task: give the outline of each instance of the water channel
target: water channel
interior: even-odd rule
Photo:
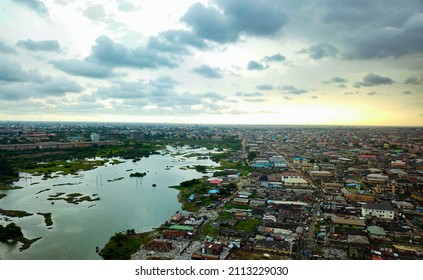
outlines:
[[[159,226],[169,219],[177,211],[181,211],[181,206],[177,198],[178,191],[168,187],[178,185],[183,181],[203,176],[205,175],[187,167],[195,165],[215,166],[219,165],[209,159],[197,159],[197,157],[183,157],[192,153],[201,153],[206,154],[211,151],[202,148],[198,149],[181,148],[177,149],[169,147],[166,151],[161,151],[161,155],[153,155],[136,162],[120,159],[120,164],[111,164],[112,160],[104,165],[88,171],[83,171],[75,175],[62,175],[46,180],[42,180],[42,176],[32,176],[31,174],[21,173],[21,179],[14,185],[23,187],[22,189],[3,191],[7,196],[0,200],[0,208],[11,210],[24,210],[34,215],[21,218],[7,218],[20,226],[25,237],[29,239],[43,237],[26,250],[19,251],[21,243],[11,245],[0,243],[0,259],[63,259],[72,260],[100,259],[95,250],[96,246],[102,247],[115,232],[132,229],[138,232],[148,231]],[[60,192],[68,194],[73,193],[79,193],[93,198],[100,197],[99,201],[84,201],[77,204],[69,203],[63,200],[51,201],[47,198]],[[53,226],[47,227],[43,216],[36,214],[40,213],[52,213]],[[133,172],[147,172],[146,176],[141,178],[129,177]],[[0,215],[0,224],[6,225],[9,221],[5,217]]]

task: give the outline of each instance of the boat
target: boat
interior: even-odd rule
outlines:
[[[156,184],[152,184],[152,187],[156,187]]]

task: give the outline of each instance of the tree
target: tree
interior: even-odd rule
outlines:
[[[10,164],[6,159],[0,159],[0,176],[12,176],[16,175],[16,174]]]
[[[257,156],[256,152],[249,152],[247,158],[247,159],[251,161],[255,158],[257,157]]]

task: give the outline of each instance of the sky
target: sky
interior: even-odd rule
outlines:
[[[35,121],[82,121],[223,124],[284,124],[423,126],[423,0],[298,0],[294,1],[250,0],[173,1],[151,0],[80,1],[76,0],[0,0],[0,120]]]

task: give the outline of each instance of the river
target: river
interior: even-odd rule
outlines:
[[[165,151],[161,151],[161,155],[153,155],[136,162],[129,160],[117,159],[123,162],[114,166],[111,162],[92,170],[80,172],[76,175],[60,175],[55,178],[42,180],[42,176],[31,176],[31,174],[21,173],[21,179],[13,185],[23,187],[22,189],[3,191],[7,196],[0,200],[0,208],[11,210],[24,210],[34,215],[21,218],[8,218],[21,227],[25,237],[29,239],[43,237],[26,250],[20,251],[21,242],[13,245],[0,243],[0,259],[6,259],[75,260],[101,259],[96,252],[96,246],[101,248],[115,232],[132,229],[138,232],[145,232],[159,226],[169,219],[177,211],[181,211],[181,206],[177,198],[178,191],[167,187],[177,185],[183,181],[205,176],[194,169],[188,169],[184,167],[196,165],[216,166],[219,165],[209,159],[200,159],[183,156],[192,153],[208,153],[207,149],[193,149],[181,148],[177,150],[170,147]],[[78,204],[69,203],[63,200],[51,201],[46,199],[61,192],[66,194],[75,193],[80,193],[94,198],[99,197],[100,201],[84,201]],[[36,214],[39,213],[52,213],[53,226],[47,227],[43,216]],[[142,178],[128,177],[133,172],[147,172],[146,176]],[[5,217],[0,215],[0,224],[7,224]]]

